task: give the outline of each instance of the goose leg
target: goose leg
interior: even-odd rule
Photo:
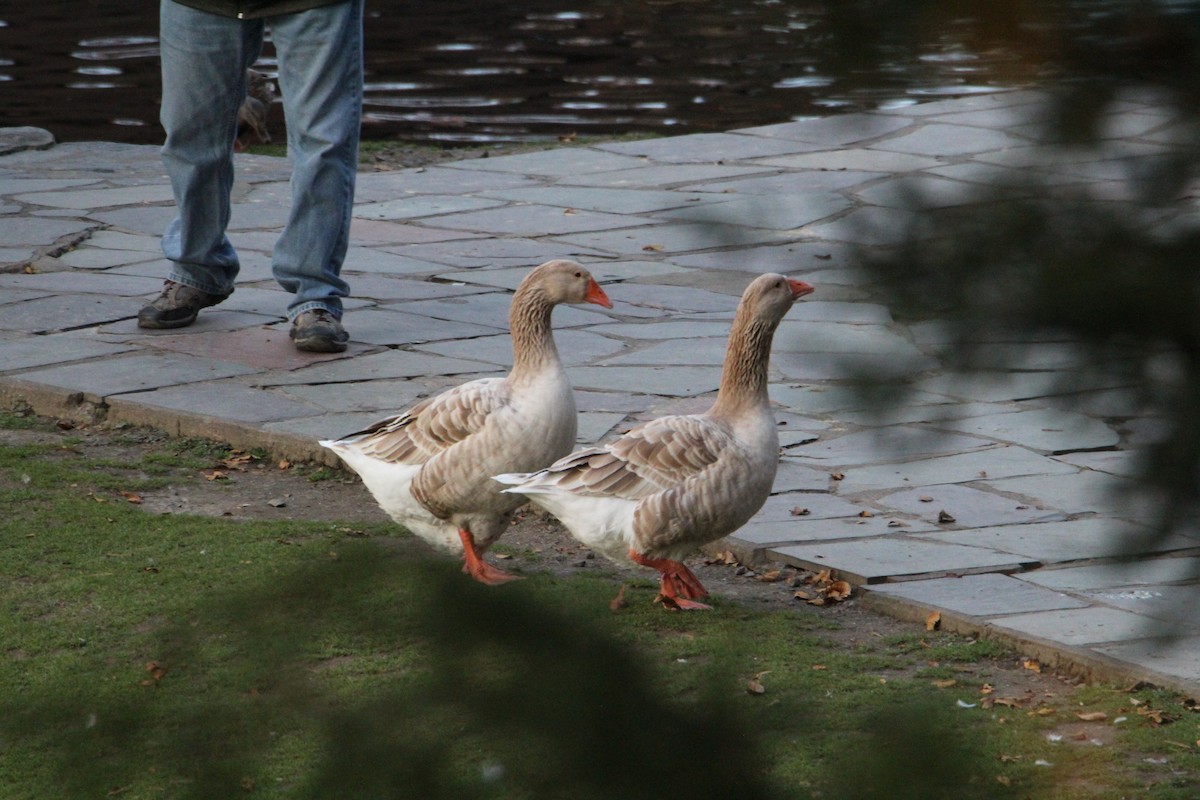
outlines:
[[[687,610],[710,610],[711,606],[695,601],[708,596],[708,593],[698,578],[686,565],[671,559],[657,559],[646,556],[631,549],[629,555],[633,562],[656,569],[660,574],[660,590],[659,599],[666,607]]]
[[[487,585],[496,585],[519,579],[522,577],[504,571],[484,561],[477,548],[470,532],[460,527],[459,534],[464,550],[464,561],[463,572],[470,575],[476,580]]]

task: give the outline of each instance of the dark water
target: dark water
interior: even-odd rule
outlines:
[[[881,39],[860,52],[853,30],[834,17],[834,4],[753,0],[623,0],[417,3],[367,0],[367,82],[364,136],[450,143],[548,139],[559,135],[645,131],[676,134],[719,130],[916,101],[933,96],[987,92],[1037,79],[1040,66],[1021,45],[1021,37],[981,37],[981,30],[995,30],[995,21],[981,17],[945,18],[915,41]],[[34,125],[51,130],[60,141],[89,140],[159,143],[162,136],[158,123],[157,4],[152,0],[74,1],[0,0],[0,125]],[[282,112],[277,103],[271,127],[282,131]],[[272,73],[269,44],[260,68]]]

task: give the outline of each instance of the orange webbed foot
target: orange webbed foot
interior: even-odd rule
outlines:
[[[636,563],[651,567],[660,572],[660,592],[656,600],[670,610],[710,610],[711,606],[696,601],[708,596],[708,592],[694,573],[685,565],[675,560],[650,558],[631,549],[629,554],[631,559]]]
[[[464,559],[463,572],[468,574],[478,582],[488,585],[497,585],[522,579],[522,576],[515,575],[507,572],[484,561],[476,546],[472,535],[464,529],[459,529],[459,535],[464,547]]]
[[[699,602],[676,596],[668,596],[661,593],[654,599],[668,610],[697,611],[712,610],[712,606]]]

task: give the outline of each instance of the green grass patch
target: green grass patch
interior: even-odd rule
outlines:
[[[1063,800],[1196,797],[1196,717],[1171,693],[1099,687],[1064,693],[1047,715],[1033,702],[987,707],[980,689],[991,661],[1017,657],[993,644],[936,632],[879,640],[873,647],[841,647],[830,639],[831,620],[806,613],[757,611],[717,597],[712,613],[672,614],[653,604],[654,581],[634,581],[622,612],[608,609],[616,587],[610,577],[591,573],[566,579],[543,573],[504,587],[481,587],[465,579],[452,559],[427,558],[391,525],[348,527],[329,523],[268,523],[145,513],[118,493],[160,480],[127,464],[92,460],[75,450],[40,444],[0,448],[0,682],[0,797],[10,800],[112,797],[133,798],[604,798],[1059,798]],[[142,463],[173,469],[229,456],[226,448],[191,439],[150,448]],[[1090,711],[1105,712],[1104,747],[1050,738]]]

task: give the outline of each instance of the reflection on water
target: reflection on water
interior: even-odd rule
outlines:
[[[849,63],[847,40],[834,29],[827,4],[760,0],[593,0],[586,4],[539,0],[518,4],[481,0],[469,3],[389,4],[368,1],[365,136],[451,143],[546,139],[561,135],[645,131],[680,133],[720,130],[850,110],[915,102],[920,97],[986,92],[1036,79],[1036,68],[1018,46],[974,46],[985,20],[958,19],[915,49],[896,44],[857,63]],[[160,142],[156,8],[143,0],[109,0],[101,13],[64,14],[58,4],[18,3],[0,9],[0,80],[3,84],[0,125],[35,125],[50,129],[61,140],[95,139],[150,143]],[[259,69],[272,74],[275,65],[269,46]],[[271,125],[282,128],[282,113],[277,103]]]

